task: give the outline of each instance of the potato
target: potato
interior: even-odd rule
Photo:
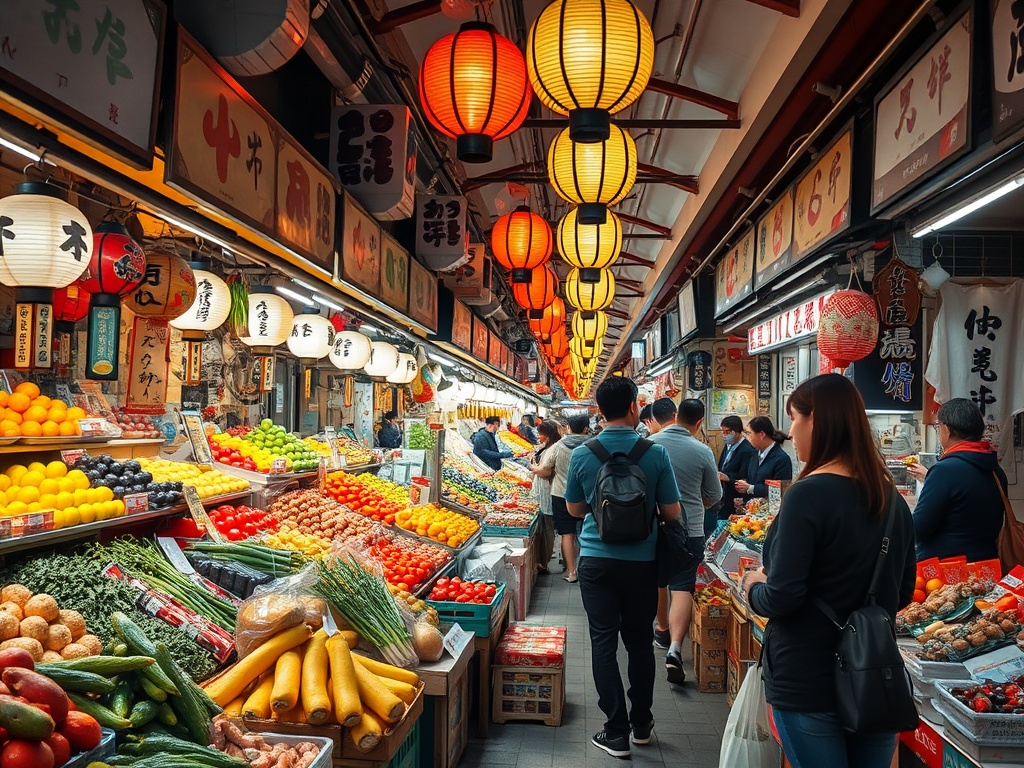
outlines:
[[[73,640],[77,640],[87,633],[86,622],[80,613],[74,610],[60,610],[58,614],[58,621],[68,627],[72,634]]]
[[[43,654],[41,661],[45,663],[59,662],[64,660],[60,653],[50,650],[46,650]]]
[[[61,655],[63,659],[68,659],[83,658],[90,655],[89,651],[86,647],[76,643],[71,643],[63,648],[61,651]]]
[[[0,641],[11,639],[19,636],[20,632],[20,622],[10,613],[0,611]]]
[[[44,644],[46,649],[52,651],[59,651],[73,642],[70,629],[66,626],[58,623],[49,626],[48,631],[48,636]]]
[[[13,601],[9,601],[4,603],[0,604],[0,612],[8,613],[16,618],[18,622],[25,618],[22,606]]]
[[[102,642],[96,635],[86,634],[75,641],[75,643],[83,646],[89,651],[88,655],[93,656],[102,654],[103,646]]]
[[[41,662],[44,651],[42,645],[39,641],[32,638],[20,637],[4,641],[0,645],[0,650],[12,647],[22,648],[30,654],[35,662]]]
[[[49,628],[45,620],[39,616],[28,616],[20,624],[20,635],[23,637],[32,638],[42,643],[47,640]]]
[[[25,586],[18,584],[14,584],[3,587],[0,591],[0,603],[13,602],[22,607],[33,595],[31,591]]]
[[[43,618],[47,623],[59,619],[59,608],[56,600],[52,596],[45,594],[39,594],[30,598],[24,605],[24,612],[26,617],[33,616],[37,616]]]

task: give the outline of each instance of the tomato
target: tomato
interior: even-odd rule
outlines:
[[[469,602],[469,596],[465,594],[462,594],[457,597],[455,601],[459,603],[464,603]]]
[[[437,580],[436,584],[436,588],[444,590],[449,584],[449,579],[445,577],[442,577]]]

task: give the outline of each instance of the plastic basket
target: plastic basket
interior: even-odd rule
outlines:
[[[388,764],[386,768],[419,768],[420,762],[420,721],[418,720],[413,727]]]
[[[977,713],[967,707],[951,694],[950,689],[965,686],[964,681],[936,681],[935,686],[937,698],[932,701],[935,709],[948,718],[975,741],[995,745],[1020,745],[1024,740],[1024,717],[1014,714],[992,713]]]
[[[457,623],[466,631],[472,631],[479,637],[489,637],[490,633],[492,609],[501,606],[505,592],[505,583],[496,583],[497,591],[491,603],[487,604],[462,603],[446,601],[436,601],[426,600],[427,604],[435,608],[440,620],[449,623]]]
[[[333,740],[325,737],[263,733],[262,735],[267,744],[272,746],[281,743],[292,747],[303,742],[311,742],[319,747],[318,757],[307,768],[332,768],[332,754],[334,746]]]
[[[100,761],[114,753],[115,749],[115,731],[103,728],[102,731],[102,737],[99,745],[92,749],[74,756],[69,761],[64,764],[64,768],[83,768],[93,762]]]

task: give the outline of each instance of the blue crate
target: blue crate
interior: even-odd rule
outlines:
[[[421,721],[417,720],[408,735],[387,765],[387,768],[420,768],[420,733]]]
[[[497,590],[491,603],[484,605],[472,603],[462,603],[446,601],[426,601],[427,605],[434,607],[440,620],[447,623],[457,623],[466,631],[472,631],[478,637],[490,637],[492,609],[501,606],[505,593],[505,583],[495,583]]]

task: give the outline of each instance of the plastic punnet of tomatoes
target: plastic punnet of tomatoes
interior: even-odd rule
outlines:
[[[430,593],[428,599],[432,601],[441,602],[469,603],[487,605],[493,603],[500,585],[490,582],[469,580],[465,581],[456,576],[450,579],[443,577],[439,578]]]
[[[384,572],[384,578],[390,585],[413,594],[450,560],[450,554],[441,547],[408,539],[394,539],[380,537],[371,544],[368,554],[380,562]]]
[[[235,506],[224,504],[208,512],[210,519],[214,526],[220,534],[230,541],[240,541],[254,537],[261,533],[277,531],[281,522],[275,517],[267,512],[244,505]]]

